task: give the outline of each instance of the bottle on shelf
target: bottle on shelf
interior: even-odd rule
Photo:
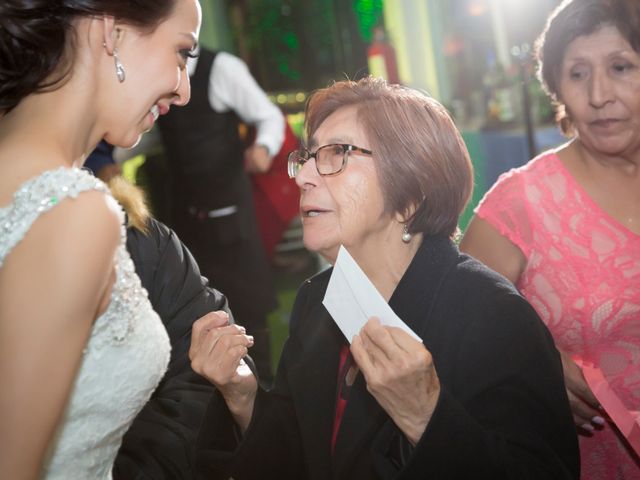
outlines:
[[[487,71],[483,79],[487,109],[486,128],[502,128],[512,126],[515,122],[517,118],[517,101],[515,89],[515,79],[514,75],[507,72],[502,64],[496,60],[495,56],[491,50],[487,56]]]

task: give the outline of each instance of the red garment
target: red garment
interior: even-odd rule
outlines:
[[[338,432],[347,402],[346,395],[343,395],[343,386],[345,382],[345,378],[348,370],[345,366],[350,352],[348,345],[342,345],[340,352],[340,356],[337,381],[337,389],[336,406],[331,443],[331,449],[332,453],[334,450]]]
[[[374,41],[369,47],[367,51],[367,55],[370,61],[373,58],[380,56],[384,59],[384,67],[385,71],[383,77],[391,84],[399,84],[400,82],[395,51],[392,45],[388,43],[379,41]]]
[[[276,247],[290,223],[299,213],[299,190],[294,180],[290,179],[287,172],[287,158],[289,153],[299,147],[299,141],[285,120],[285,136],[283,144],[280,150],[273,160],[271,168],[268,172],[251,176],[253,185],[254,201],[259,231],[268,257],[272,257]]]

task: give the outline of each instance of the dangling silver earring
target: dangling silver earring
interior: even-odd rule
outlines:
[[[116,75],[120,83],[124,82],[126,77],[125,70],[122,64],[119,59],[118,54],[117,48],[114,48],[113,53],[114,61],[115,63]]]
[[[410,242],[412,237],[412,236],[408,231],[408,229],[407,224],[404,224],[403,230],[402,241],[406,244]]]

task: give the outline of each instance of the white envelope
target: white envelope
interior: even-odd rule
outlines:
[[[378,318],[382,325],[399,327],[419,341],[423,340],[407,326],[393,311],[353,258],[343,246],[341,245],[324,298],[323,303],[350,344],[354,335],[358,334],[369,318],[374,316]]]

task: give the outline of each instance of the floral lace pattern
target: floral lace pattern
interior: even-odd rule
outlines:
[[[559,348],[599,367],[618,396],[630,411],[640,410],[640,237],[609,216],[591,199],[566,169],[555,153],[547,153],[533,160],[526,165],[502,175],[477,208],[476,213],[522,250],[527,260],[527,266],[517,286],[537,311],[550,330]],[[613,427],[609,425],[591,437],[581,437],[582,479],[640,479],[640,459],[629,453]]]
[[[153,310],[126,248],[126,230],[122,224],[121,241],[115,253],[116,277],[109,306],[94,324],[72,392],[69,404],[59,427],[49,460],[45,466],[44,479],[110,479],[112,466],[123,436],[133,419],[148,399],[162,377],[168,364],[170,349],[167,333],[157,315]],[[76,169],[61,168],[46,172],[22,185],[9,206],[0,209],[0,269],[5,258],[27,233],[36,219],[68,197],[75,198],[84,191],[96,190],[108,193],[108,189],[103,183],[86,172]],[[121,222],[125,217],[121,211]]]

